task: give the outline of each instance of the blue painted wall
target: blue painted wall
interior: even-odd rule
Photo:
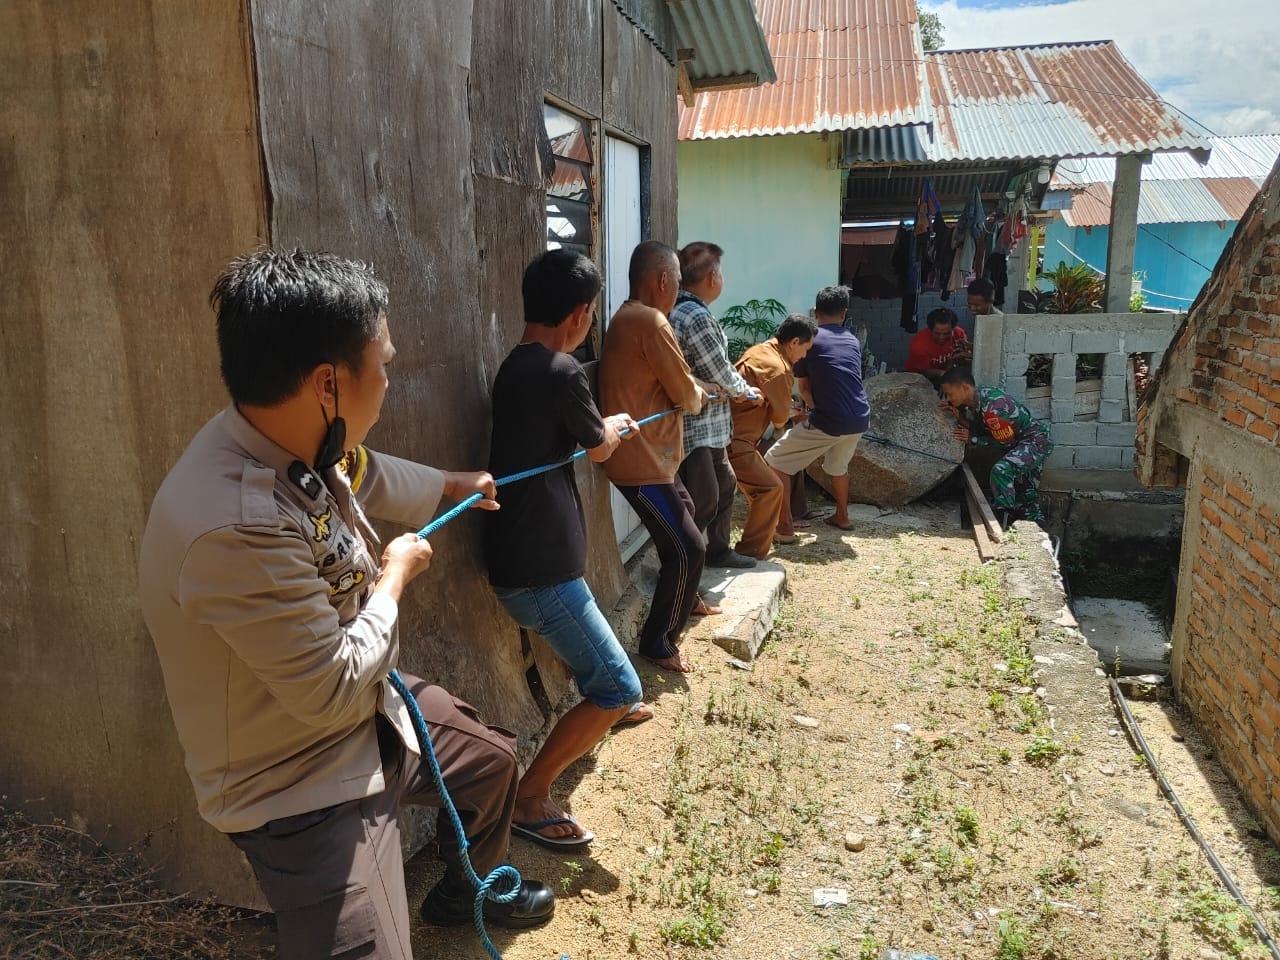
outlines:
[[[1148,224],[1139,227],[1135,255],[1135,271],[1143,274],[1142,284],[1147,305],[1182,310],[1188,308],[1202,288],[1236,226],[1234,220],[1221,227],[1214,223]],[[1044,252],[1044,267],[1051,270],[1061,261],[1072,263],[1077,262],[1060,244],[1100,270],[1105,269],[1109,228],[1104,226],[1087,231],[1084,227],[1070,227],[1058,219],[1047,228]]]

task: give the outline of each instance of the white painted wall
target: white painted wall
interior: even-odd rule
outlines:
[[[829,145],[817,134],[791,135],[682,142],[677,145],[679,245],[699,240],[717,243],[727,251],[723,263],[725,291],[712,308],[718,314],[731,305],[771,297],[784,303],[791,312],[809,313],[818,288],[838,281],[840,230],[841,179],[839,169],[828,169]]]

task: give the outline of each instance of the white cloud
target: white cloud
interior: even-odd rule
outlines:
[[[1110,39],[1163,97],[1215,132],[1225,134],[1280,132],[1280,36],[1272,0],[1109,0],[1070,0],[1054,3],[1033,3],[999,9],[962,7],[954,0],[939,3],[926,0],[920,6],[941,16],[948,49]]]

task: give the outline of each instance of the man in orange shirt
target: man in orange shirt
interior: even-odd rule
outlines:
[[[732,434],[728,454],[738,485],[748,500],[748,513],[742,535],[734,549],[742,555],[764,560],[770,548],[779,519],[784,495],[783,484],[761,455],[757,445],[769,425],[779,432],[785,429],[793,414],[792,393],[795,379],[793,364],[805,356],[812,345],[817,326],[811,317],[793,313],[784,320],[772,339],[749,348],[734,365],[743,379],[763,395],[764,403],[736,399],[732,401]]]
[[[943,307],[931,311],[927,317],[927,327],[914,335],[909,344],[905,368],[907,372],[919,372],[937,385],[946,371],[955,363],[971,361],[972,351],[965,331],[960,327],[956,314],[950,309]]]
[[[694,518],[694,503],[676,473],[683,458],[683,418],[675,413],[653,422],[605,461],[605,473],[636,512],[654,541],[660,560],[659,578],[648,617],[642,628],[638,646],[640,655],[666,669],[687,673],[693,667],[678,647],[680,635],[698,600],[698,584],[705,560],[706,544]],[[693,377],[666,316],[674,307],[680,287],[680,266],[676,252],[666,244],[650,240],[636,247],[629,268],[630,297],[613,316],[606,331],[599,368],[600,408],[605,417],[628,411],[638,420],[674,407],[696,416],[715,389]]]

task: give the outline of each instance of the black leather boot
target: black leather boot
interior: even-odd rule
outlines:
[[[538,926],[550,920],[554,913],[555,899],[552,889],[539,881],[524,880],[516,898],[508,904],[485,900],[484,909],[485,922],[511,929],[523,929]],[[429,892],[420,909],[421,918],[426,924],[447,927],[473,923],[475,890],[464,880],[458,881],[446,876]]]

